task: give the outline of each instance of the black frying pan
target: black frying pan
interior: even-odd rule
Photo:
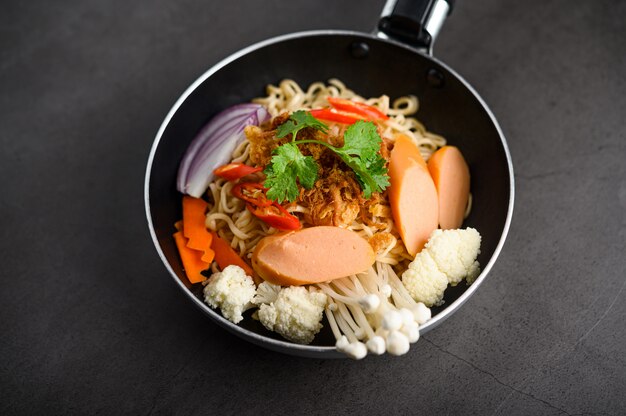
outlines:
[[[504,137],[493,115],[473,88],[454,71],[430,55],[432,43],[451,5],[449,0],[391,1],[385,6],[377,34],[370,34],[342,31],[320,31],[297,33],[278,37],[250,46],[227,58],[210,69],[191,85],[175,104],[165,119],[155,139],[148,162],[145,186],[145,201],[148,222],[156,248],[165,265],[184,294],[215,322],[239,336],[266,348],[298,355],[320,357],[344,356],[336,352],[332,335],[327,328],[317,335],[313,344],[306,346],[293,344],[264,329],[261,324],[251,319],[246,319],[236,326],[203,303],[201,285],[191,286],[184,275],[172,236],[174,222],[181,218],[181,196],[176,190],[175,182],[179,163],[187,147],[196,134],[215,114],[229,106],[263,96],[267,84],[276,84],[284,78],[292,78],[305,88],[312,82],[338,78],[364,97],[386,94],[392,98],[412,94],[419,98],[420,106],[417,117],[429,130],[442,135],[452,144],[460,148],[470,167],[473,208],[464,225],[476,228],[483,235],[479,260],[483,272],[472,286],[460,285],[446,290],[444,306],[433,308],[433,319],[421,327],[421,333],[433,328],[461,306],[483,281],[499,254],[508,230],[513,208],[514,186],[511,160]]]

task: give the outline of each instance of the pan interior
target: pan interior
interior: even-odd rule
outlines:
[[[304,88],[312,82],[338,78],[360,95],[367,97],[387,94],[391,99],[410,94],[418,96],[420,107],[416,116],[430,131],[443,135],[451,145],[459,147],[470,167],[473,204],[471,213],[463,225],[476,228],[483,236],[479,263],[484,267],[497,252],[501,238],[506,233],[511,195],[511,181],[506,148],[498,129],[480,99],[454,74],[435,60],[405,47],[363,34],[329,32],[287,37],[252,48],[227,62],[219,64],[207,73],[170,114],[156,139],[147,179],[146,201],[157,247],[188,295],[201,300],[201,286],[191,287],[185,277],[172,237],[174,222],[181,218],[181,196],[176,190],[175,183],[178,166],[187,147],[197,132],[218,112],[226,107],[265,95],[265,86],[290,77]],[[464,283],[446,291],[444,305],[433,309],[433,316],[440,314],[468,289]],[[282,339],[252,319],[245,319],[239,326],[268,338]],[[318,335],[312,345],[333,346],[335,341],[327,329]],[[370,49],[366,56],[353,53],[355,43],[364,43]],[[212,318],[223,319],[204,305],[205,310]]]

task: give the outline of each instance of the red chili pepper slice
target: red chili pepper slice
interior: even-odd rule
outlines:
[[[271,206],[274,202],[266,198],[266,189],[261,183],[244,182],[236,185],[232,188],[231,193],[234,196],[254,206],[263,207]]]
[[[365,119],[364,117],[356,114],[340,111],[334,108],[324,108],[322,109],[316,109],[310,110],[310,114],[314,117],[321,120],[325,120],[345,124],[353,124],[357,121]]]
[[[232,181],[239,179],[250,174],[262,171],[264,169],[261,167],[254,167],[246,165],[242,163],[230,163],[217,168],[212,172],[216,175],[226,179]]]
[[[389,117],[377,108],[364,103],[336,97],[328,97],[327,99],[331,106],[339,110],[344,111],[358,115],[363,116],[365,119],[373,121],[383,120],[387,120]]]
[[[271,206],[261,207],[250,204],[247,204],[247,209],[254,215],[269,225],[279,230],[287,231],[296,230],[302,227],[298,218],[289,213],[287,210],[277,203],[273,203]]]

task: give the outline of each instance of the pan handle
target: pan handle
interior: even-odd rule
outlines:
[[[452,10],[455,0],[387,0],[382,12],[375,34],[379,37],[393,39],[417,48],[432,55],[432,46],[446,18]]]

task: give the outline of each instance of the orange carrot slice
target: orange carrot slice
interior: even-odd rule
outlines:
[[[214,253],[211,249],[212,237],[211,233],[207,229],[205,224],[207,204],[204,200],[185,195],[182,202],[183,212],[183,234],[188,240],[187,247],[202,252],[202,260],[209,263],[214,259]]]
[[[215,252],[211,249],[208,249],[203,252],[202,253],[201,260],[210,264],[213,260],[215,256]]]
[[[199,283],[207,278],[201,274],[202,271],[208,269],[210,263],[202,261],[201,257],[202,253],[199,251],[191,249],[187,245],[187,238],[184,236],[182,231],[177,231],[173,236],[180,255],[183,266],[188,279],[192,283]]]
[[[442,229],[456,229],[461,227],[469,198],[470,178],[469,168],[459,149],[453,146],[444,146],[436,151],[429,160],[428,164],[428,168],[432,177],[438,193],[439,207],[439,224]]]
[[[215,232],[212,232],[212,249],[215,253],[215,259],[221,270],[230,265],[236,265],[242,268],[249,277],[255,275],[252,269],[238,254],[230,245],[227,241],[218,236]]]
[[[419,148],[414,144],[410,138],[404,135],[397,135],[390,157],[389,169],[390,185],[388,189],[393,218],[406,249],[413,257],[420,251],[428,240],[431,234],[438,226],[438,218],[439,212],[437,191],[426,164],[419,152]]]

